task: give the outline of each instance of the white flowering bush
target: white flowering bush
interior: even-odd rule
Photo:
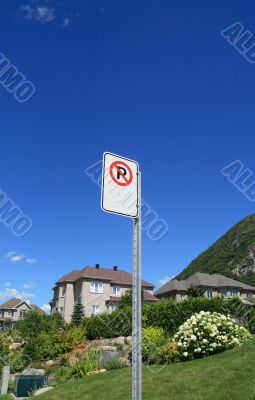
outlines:
[[[215,313],[201,311],[200,313],[195,314],[182,325],[180,326],[178,331],[174,336],[173,340],[177,345],[180,355],[182,359],[190,359],[207,356],[219,352],[238,346],[251,338],[251,334],[244,327],[240,326],[229,316],[214,312]]]

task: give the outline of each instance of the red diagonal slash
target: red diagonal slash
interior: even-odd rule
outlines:
[[[127,164],[122,161],[114,161],[110,166],[109,172],[110,170],[110,175],[113,181],[117,184],[121,186],[127,186],[132,182],[133,178],[132,170],[131,169],[128,164]],[[124,182],[121,182],[115,178],[113,171],[115,167],[117,171],[122,178],[123,178]],[[123,165],[127,170],[129,174],[129,179],[124,175],[120,168],[120,165]]]

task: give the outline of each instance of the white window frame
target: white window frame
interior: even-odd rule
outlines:
[[[90,285],[90,292],[98,294],[102,294],[103,292],[103,283],[99,281],[92,281]]]
[[[120,294],[121,288],[118,286],[113,286],[112,291],[113,295],[118,296],[120,296],[121,292]]]
[[[100,308],[98,304],[94,304],[93,306],[92,304],[92,314],[95,315],[99,314],[100,312]]]
[[[239,295],[239,291],[235,289],[232,289],[230,292],[230,296],[233,297],[238,297]]]
[[[213,297],[213,290],[212,289],[208,289],[207,292],[207,297],[208,299],[212,299]]]

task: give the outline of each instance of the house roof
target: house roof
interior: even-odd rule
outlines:
[[[81,270],[75,270],[61,277],[56,283],[70,282],[74,282],[82,278],[95,279],[107,280],[115,284],[121,284],[131,286],[132,284],[132,274],[124,270],[115,270],[107,268],[100,268],[102,267],[97,268],[88,266]],[[142,287],[154,288],[154,285],[142,279]]]
[[[143,296],[143,300],[146,301],[158,301],[159,299],[155,296],[149,292],[148,291],[144,291]]]
[[[11,309],[15,308],[16,306],[22,302],[23,301],[17,298],[12,298],[10,299],[4,303],[0,305],[0,308]]]
[[[36,310],[42,313],[44,313],[44,311],[36,305],[34,304],[29,304],[27,301],[19,299],[20,298],[12,298],[10,299],[4,303],[0,305],[0,309],[15,309],[19,306],[18,305],[25,303],[32,309]]]
[[[234,288],[238,288],[244,290],[249,290],[255,292],[255,287],[246,284],[219,274],[196,273],[191,276],[185,280],[181,280],[179,281],[175,279],[169,281],[156,291],[155,294],[157,295],[173,291],[188,291],[192,286],[197,287],[203,287],[222,288],[227,287]]]

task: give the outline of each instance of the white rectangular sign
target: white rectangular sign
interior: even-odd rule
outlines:
[[[104,211],[118,214],[134,218],[138,218],[138,182],[139,166],[137,162],[111,153],[105,152],[103,156],[102,185],[101,207]]]

